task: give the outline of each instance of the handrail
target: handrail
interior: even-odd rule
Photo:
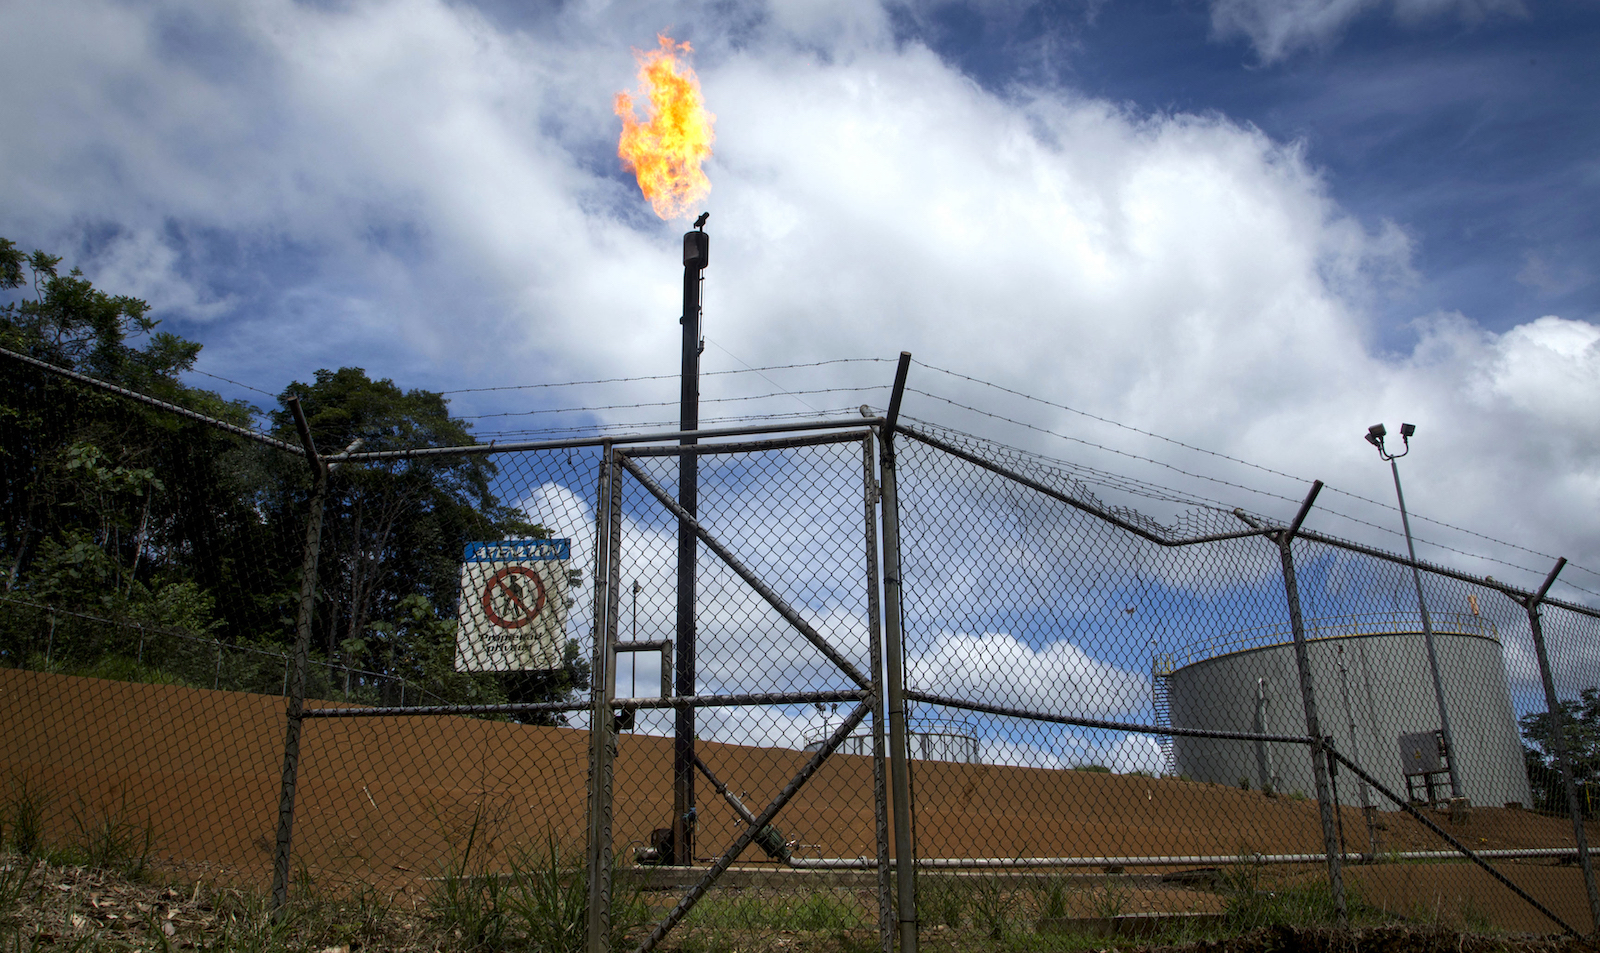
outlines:
[[[1293,643],[1293,637],[1288,625],[1280,623],[1232,631],[1205,638],[1177,652],[1162,654],[1161,659],[1168,671],[1154,673],[1161,675],[1197,662],[1238,652]],[[1307,620],[1306,639],[1312,641],[1371,635],[1422,633],[1420,616],[1400,612],[1355,614]],[[1442,613],[1431,617],[1436,632],[1481,637],[1499,642],[1498,630],[1491,621],[1469,613]]]

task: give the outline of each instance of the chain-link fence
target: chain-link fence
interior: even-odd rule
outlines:
[[[902,429],[900,523],[904,555],[907,697],[941,715],[960,714],[979,769],[923,761],[913,768],[922,923],[995,934],[1025,924],[1103,920],[1133,931],[1158,920],[1248,926],[1274,920],[1378,919],[1399,914],[1526,930],[1589,929],[1592,908],[1551,740],[1525,605],[1537,596],[1429,566],[1414,580],[1410,561],[1300,529],[1315,492],[1292,525],[1236,510],[1195,508],[1168,526],[1102,503],[1067,467],[970,437],[922,427]],[[1568,673],[1566,733],[1581,733],[1596,673],[1579,650]],[[1571,606],[1545,611],[1582,624],[1570,644],[1593,647],[1595,615]]]
[[[237,421],[224,427],[196,411],[154,406],[13,358],[4,364],[0,470],[5,586],[0,602],[0,777],[6,846],[13,851],[62,853],[69,858],[138,868],[164,862],[189,876],[260,881],[269,873],[287,678],[285,635],[291,633],[305,502],[281,481],[304,462],[271,439],[255,439]],[[322,684],[343,680],[322,666]]]
[[[293,407],[267,439],[212,407],[182,411],[8,358],[6,597],[0,601],[0,761],[9,785],[8,818],[37,813],[36,834],[9,820],[8,848],[83,841],[97,825],[173,869],[285,891],[291,878],[479,912],[482,930],[513,906],[546,927],[544,946],[771,945],[797,933],[886,948],[1050,931],[1206,936],[1273,922],[1373,922],[1396,917],[1539,932],[1590,930],[1594,898],[1586,851],[1600,761],[1600,614],[1546,597],[1312,532],[1300,525],[1316,496],[1292,519],[1201,506],[1166,524],[1098,499],[1073,467],[953,432],[873,418],[699,433],[696,446],[673,434],[490,447],[420,447],[317,428]]]

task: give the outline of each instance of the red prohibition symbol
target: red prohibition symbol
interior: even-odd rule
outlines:
[[[534,570],[521,566],[512,566],[499,570],[490,577],[483,594],[482,605],[487,619],[496,626],[511,629],[521,628],[531,623],[543,609],[547,596],[542,581]],[[503,616],[496,608],[496,596],[509,605],[509,611]]]

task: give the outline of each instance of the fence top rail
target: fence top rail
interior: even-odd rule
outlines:
[[[1414,567],[1422,571],[1495,590],[1525,606],[1533,600],[1536,594],[1535,590],[1523,589],[1499,581],[1448,568],[1422,560],[1412,560],[1404,556],[1323,533],[1302,529],[1297,535],[1297,539],[1306,539],[1345,550],[1359,553],[1407,567]],[[1541,606],[1552,606],[1600,619],[1600,609],[1546,595],[1537,604]]]
[[[347,461],[356,462],[448,456],[477,455],[545,450],[676,442],[681,440],[791,433],[806,431],[850,429],[858,431],[881,424],[882,419],[875,417],[857,417],[798,422],[651,433],[623,434],[540,441],[500,442],[452,447],[417,448],[385,451],[361,451],[324,456],[328,463]],[[721,448],[713,444],[706,447],[706,452],[715,452]]]
[[[897,432],[1041,493],[1158,545],[1170,548],[1266,535],[1271,529],[1250,529],[1188,537],[1176,537],[1154,530],[1165,528],[1138,514],[1130,512],[1125,516],[1093,499],[1082,499],[1017,472],[980,454],[956,446],[937,437],[897,424]],[[1149,526],[1141,526],[1136,520],[1149,522]]]
[[[289,443],[251,429],[214,418],[190,409],[33,358],[1,347],[0,355],[66,379],[207,425],[301,457],[305,456],[305,450],[297,444]]]
[[[638,447],[624,452],[631,457],[676,457],[686,453],[703,455],[720,454],[743,454],[763,451],[849,443],[858,443],[870,431],[867,427],[834,432],[771,438],[746,441],[700,444],[687,446],[671,445]]]

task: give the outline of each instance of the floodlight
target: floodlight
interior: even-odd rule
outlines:
[[[1416,427],[1414,424],[1406,423],[1402,423],[1401,428],[1402,437],[1408,439],[1416,432]]]

